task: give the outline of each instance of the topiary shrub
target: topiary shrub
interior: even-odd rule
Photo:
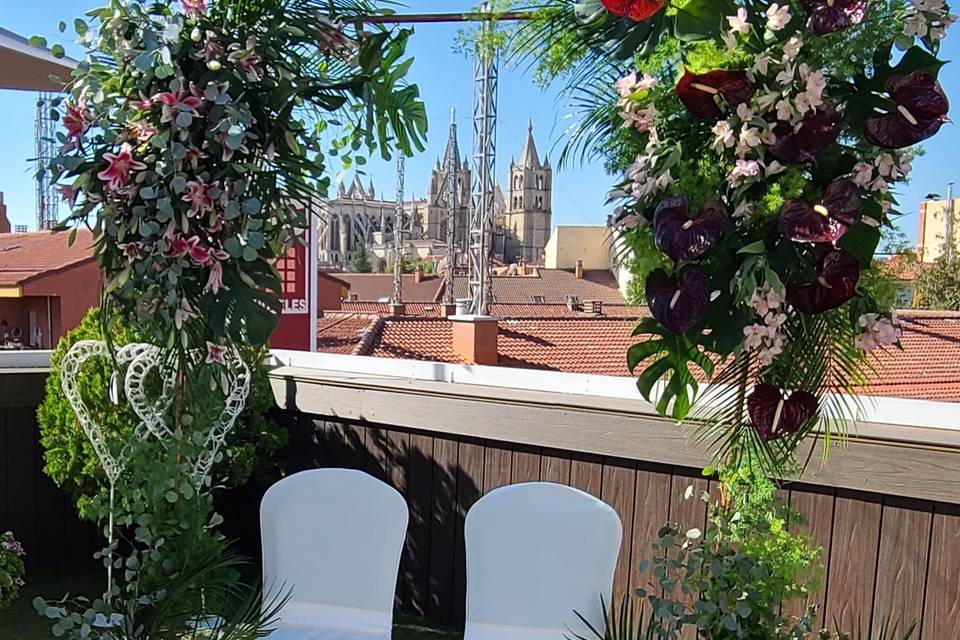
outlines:
[[[52,355],[50,375],[47,379],[45,397],[38,410],[38,419],[45,459],[45,473],[76,502],[80,516],[90,520],[97,519],[90,501],[106,483],[105,475],[62,390],[60,380],[60,363],[65,353],[77,342],[84,340],[103,340],[99,309],[92,309],[85,317],[79,326],[61,339]],[[275,402],[263,363],[264,349],[251,347],[245,351],[245,359],[252,372],[250,393],[245,408],[228,437],[223,459],[214,470],[214,475],[224,487],[238,487],[251,480],[268,477],[275,472],[274,454],[286,444],[287,432],[266,415]],[[130,438],[139,420],[127,402],[113,403],[109,397],[112,371],[108,362],[104,360],[85,363],[79,389],[108,439],[120,442]],[[141,341],[135,327],[126,325],[117,329],[111,338],[117,345]]]

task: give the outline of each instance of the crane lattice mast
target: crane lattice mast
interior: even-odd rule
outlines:
[[[395,216],[393,228],[394,240],[394,277],[393,304],[402,304],[403,239],[402,241],[404,184],[405,176],[405,156],[401,150],[397,148],[397,188]],[[381,230],[385,232],[385,227]]]
[[[494,212],[494,200],[496,173],[496,144],[498,69],[497,52],[487,46],[494,27],[491,20],[483,20],[481,40],[477,47],[474,70],[473,159],[472,205],[470,213],[470,282],[471,314],[482,316],[487,315],[492,296],[492,286],[489,243]],[[489,2],[485,2],[482,11],[488,14],[491,10]]]
[[[59,219],[58,213],[59,199],[55,186],[50,179],[49,168],[51,160],[57,156],[56,124],[50,115],[52,107],[53,95],[45,92],[39,94],[36,106],[35,131],[35,163],[37,230],[47,230],[55,227]]]
[[[444,295],[443,300],[445,304],[454,304],[454,285],[455,267],[457,263],[456,254],[456,239],[457,190],[458,192],[457,176],[459,165],[459,160],[457,150],[457,131],[455,111],[452,111],[448,142],[445,157],[446,161],[445,176],[447,187],[447,228],[446,232],[447,258]]]

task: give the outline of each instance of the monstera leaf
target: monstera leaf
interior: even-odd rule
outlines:
[[[736,8],[733,0],[692,0],[681,6],[675,4],[676,12],[674,26],[674,34],[679,40],[688,41],[696,41],[719,38],[721,31],[726,23],[725,16],[736,13]]]
[[[699,384],[691,367],[695,366],[703,372],[703,377],[709,378],[714,372],[714,363],[698,346],[686,336],[673,334],[652,318],[645,318],[638,325],[632,334],[646,338],[629,348],[627,356],[629,370],[633,373],[644,362],[651,361],[638,376],[637,386],[644,398],[655,405],[659,414],[681,420],[688,415],[697,395]],[[653,398],[654,388],[666,375],[666,384],[659,398]]]

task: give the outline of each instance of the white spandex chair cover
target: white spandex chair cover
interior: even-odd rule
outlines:
[[[611,507],[590,495],[574,488],[552,483],[525,483],[502,487],[481,498],[468,512],[465,523],[467,578],[467,606],[465,640],[561,640],[572,631],[591,638],[587,629],[574,612],[580,613],[599,630],[603,629],[601,598],[609,604],[622,534],[621,520]]]
[[[363,472],[345,469],[318,469],[295,474],[278,482],[266,492],[261,509],[264,582],[268,607],[270,594],[290,592],[290,598],[281,612],[277,630],[269,636],[270,640],[302,640],[389,639],[391,635],[394,599],[399,562],[408,521],[408,508],[402,496],[388,485]]]

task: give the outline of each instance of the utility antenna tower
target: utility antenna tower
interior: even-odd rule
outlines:
[[[477,46],[474,70],[473,161],[472,205],[470,212],[469,244],[470,248],[470,276],[469,283],[472,315],[488,316],[488,307],[492,297],[492,283],[488,243],[494,210],[498,73],[497,53],[490,42],[494,26],[492,20],[483,20],[480,42]],[[489,13],[491,8],[488,0],[483,4],[482,13]]]
[[[53,98],[52,93],[39,93],[36,105],[35,132],[35,167],[37,226],[37,230],[47,230],[53,228],[59,220],[58,213],[59,198],[55,186],[50,179],[49,166],[52,159],[57,156],[56,147],[56,125],[50,114],[52,107],[51,102]]]
[[[448,142],[445,155],[446,160],[445,175],[447,186],[447,228],[446,233],[447,255],[447,264],[445,278],[444,303],[451,305],[454,301],[454,278],[457,261],[456,256],[456,240],[457,191],[458,193],[457,175],[459,167],[459,158],[457,142],[457,129],[455,111],[452,110]]]
[[[396,205],[393,229],[394,239],[394,264],[393,269],[394,273],[393,304],[402,304],[402,283],[403,251],[403,210],[405,167],[405,157],[399,147],[396,151],[397,155],[397,175],[396,180],[397,186]],[[384,233],[386,228],[381,228]]]

